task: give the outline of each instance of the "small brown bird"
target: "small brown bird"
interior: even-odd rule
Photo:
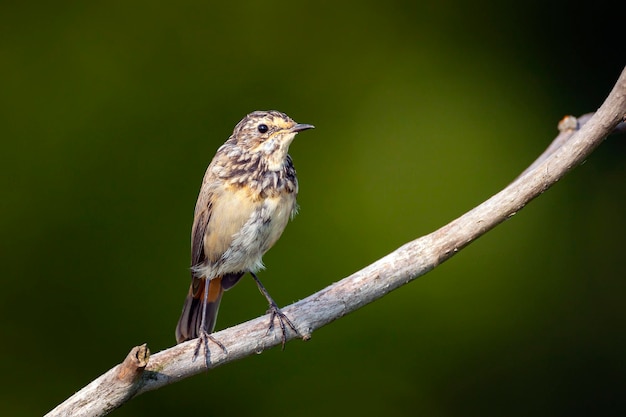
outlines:
[[[268,331],[273,328],[274,319],[278,318],[282,332],[283,346],[285,342],[285,323],[298,333],[293,324],[280,310],[254,273],[263,268],[262,257],[280,237],[289,219],[294,216],[297,210],[296,198],[298,190],[296,174],[288,149],[297,133],[315,127],[308,124],[298,124],[286,115],[277,111],[257,111],[249,114],[236,125],[232,135],[218,150],[205,174],[196,205],[191,238],[191,284],[176,330],[177,343],[200,337],[194,359],[203,343],[208,356],[207,344],[209,339],[224,348],[222,344],[209,335],[214,329],[220,302],[224,291],[233,287],[245,273],[250,273],[270,305],[271,318]]]

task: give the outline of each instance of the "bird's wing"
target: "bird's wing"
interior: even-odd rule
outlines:
[[[262,203],[259,199],[254,199],[246,187],[224,185],[223,183],[218,186],[207,187],[201,191],[196,208],[196,213],[192,230],[192,266],[198,266],[202,264],[206,267],[218,261],[231,244],[234,236],[238,233],[246,222]]]

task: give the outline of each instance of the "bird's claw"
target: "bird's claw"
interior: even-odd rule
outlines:
[[[208,369],[210,366],[210,351],[208,345],[209,340],[221,348],[224,354],[227,355],[228,353],[227,349],[222,343],[207,332],[201,329],[198,339],[194,352],[192,359],[192,362],[196,362],[195,361],[199,355],[200,349],[204,345],[205,357],[205,364]]]
[[[269,310],[270,316],[270,322],[267,330],[266,335],[270,333],[274,328],[274,322],[277,317],[278,319],[281,331],[281,348],[284,350],[287,339],[287,333],[286,329],[288,325],[298,336],[302,336],[301,335],[293,323],[280,309],[276,304],[270,304]]]

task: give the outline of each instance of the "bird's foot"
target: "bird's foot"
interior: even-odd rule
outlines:
[[[204,345],[205,359],[205,364],[208,369],[210,366],[210,351],[208,345],[209,340],[221,348],[224,354],[228,354],[226,347],[218,340],[210,334],[204,330],[200,330],[200,333],[197,340],[197,344],[194,350],[192,362],[196,362],[195,361],[199,355],[200,349]]]
[[[295,332],[298,337],[302,336],[293,323],[280,309],[274,302],[271,302],[269,308],[268,312],[270,313],[270,321],[266,335],[267,334],[274,329],[275,318],[277,318],[280,326],[281,332],[282,349],[284,350],[287,339],[287,326],[291,328]]]

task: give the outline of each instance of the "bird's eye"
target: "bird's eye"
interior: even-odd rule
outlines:
[[[266,133],[269,129],[267,125],[265,124],[262,124],[258,125],[258,131],[261,133]]]

